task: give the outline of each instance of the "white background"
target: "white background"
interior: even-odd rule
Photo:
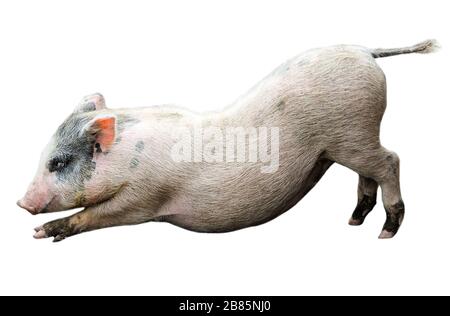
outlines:
[[[0,82],[1,136],[0,294],[138,294],[161,295],[272,295],[357,294],[361,295],[422,294],[450,294],[450,219],[448,184],[450,174],[448,165],[450,128],[448,32],[450,28],[446,1],[279,1],[90,1],[2,1],[0,5]],[[346,224],[356,204],[357,175],[344,167],[334,165],[313,191],[289,212],[265,225],[226,234],[201,234],[189,232],[168,224],[151,223],[138,226],[114,228],[83,234],[55,244],[48,240],[33,240],[32,227],[69,214],[31,215],[15,205],[34,175],[40,152],[51,135],[83,95],[99,91],[104,94],[109,107],[132,107],[165,103],[179,104],[198,111],[219,109],[230,103],[287,58],[312,47],[346,43],[374,47],[394,47],[411,45],[428,38],[438,38],[443,49],[436,54],[399,56],[377,60],[386,73],[388,84],[388,107],[382,126],[382,142],[388,148],[396,151],[402,159],[402,190],[408,216],[395,240],[377,240],[386,216],[380,202],[362,227],[351,227]]]

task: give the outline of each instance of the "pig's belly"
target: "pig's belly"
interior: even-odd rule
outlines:
[[[236,205],[236,201],[223,199],[220,203],[215,204],[213,200],[204,204],[211,205],[202,209],[202,206],[195,207],[189,212],[167,216],[163,220],[186,229],[199,232],[207,232],[214,233],[227,232],[258,225],[268,222],[291,208],[307,194],[311,190],[324,174],[333,162],[324,158],[318,160],[301,180],[296,187],[291,188],[288,192],[284,192],[283,197],[275,194],[271,196],[265,196],[261,195],[260,199],[255,199],[252,204]]]

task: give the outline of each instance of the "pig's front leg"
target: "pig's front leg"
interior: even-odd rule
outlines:
[[[88,208],[69,217],[54,220],[36,228],[35,229],[36,233],[33,237],[37,239],[54,237],[53,241],[56,242],[60,241],[68,237],[84,232],[102,228],[115,225],[114,223],[105,216],[102,216],[94,210]],[[114,222],[117,223],[118,219]]]
[[[154,217],[150,216],[140,215],[126,216],[125,211],[119,212],[114,212],[110,214],[101,212],[94,208],[86,208],[85,210],[68,217],[49,222],[39,227],[35,228],[36,234],[33,236],[37,239],[54,237],[53,241],[56,242],[63,240],[68,237],[85,232],[108,227],[138,224],[149,221]]]
[[[125,206],[122,200],[115,197],[109,201],[87,208],[80,212],[68,217],[49,222],[39,227],[35,228],[36,234],[33,236],[37,239],[54,237],[54,242],[60,241],[68,237],[85,232],[108,227],[138,224],[152,220],[155,216],[154,212],[136,210],[131,207]]]

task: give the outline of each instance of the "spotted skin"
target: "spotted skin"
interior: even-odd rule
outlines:
[[[131,159],[129,168],[131,169],[135,169],[138,168],[138,167],[140,163],[139,159],[135,157]]]
[[[135,150],[139,153],[142,153],[145,147],[145,145],[144,141],[141,140],[137,142],[135,146]]]

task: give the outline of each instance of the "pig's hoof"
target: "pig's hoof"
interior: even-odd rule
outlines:
[[[357,208],[353,213],[349,221],[349,225],[354,226],[358,226],[363,224],[366,218],[366,217],[370,212],[370,210],[362,210],[357,207]]]
[[[41,239],[46,238],[48,237],[43,227],[44,226],[40,226],[40,227],[35,228],[35,233],[33,237],[36,239]]]
[[[364,220],[365,219],[358,219],[350,218],[349,223],[349,225],[354,226],[359,226],[363,224]]]
[[[379,239],[389,239],[394,237],[395,235],[395,233],[394,232],[390,232],[386,230],[383,230],[379,236]]]
[[[65,239],[66,237],[62,235],[58,235],[54,237],[53,242],[59,242]]]
[[[39,239],[45,238],[54,237],[53,242],[58,242],[63,240],[67,237],[71,236],[73,234],[73,230],[69,223],[68,219],[62,219],[56,220],[45,224],[42,226],[35,228],[36,233],[34,234],[34,238]]]

